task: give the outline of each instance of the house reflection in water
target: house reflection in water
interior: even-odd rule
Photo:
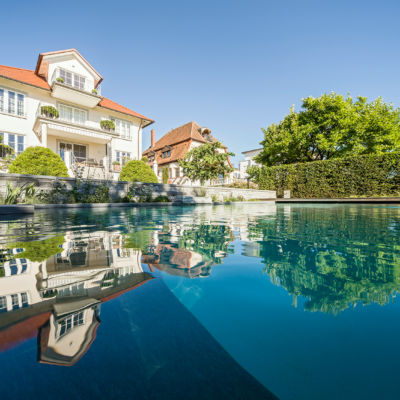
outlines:
[[[221,264],[224,258],[227,256],[229,243],[234,240],[233,232],[229,226],[208,224],[190,225],[186,226],[175,224],[171,224],[160,231],[154,231],[152,235],[152,244],[149,248],[147,254],[142,255],[142,262],[148,265],[151,270],[156,268],[169,274],[181,276],[189,278],[206,277],[210,275],[212,267],[217,264]]]
[[[69,366],[74,365],[86,352],[94,340],[100,323],[100,312],[101,304],[141,285],[151,279],[151,275],[143,271],[141,264],[141,251],[122,247],[123,236],[118,233],[101,231],[81,236],[67,232],[64,237],[64,243],[59,245],[60,252],[41,262],[18,257],[19,252],[23,255],[23,248],[9,250],[7,256],[13,258],[5,262],[0,269],[3,276],[0,280],[0,351],[14,347],[19,343],[38,335],[38,362]]]

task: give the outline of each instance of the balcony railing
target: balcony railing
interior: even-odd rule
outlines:
[[[50,83],[51,85],[55,82],[79,90],[95,95],[101,96],[101,87],[99,86],[95,87],[94,81],[88,78],[75,73],[74,72],[65,70],[60,68],[56,68],[53,73]]]

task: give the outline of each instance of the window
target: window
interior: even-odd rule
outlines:
[[[84,318],[83,311],[82,311],[72,315],[71,315],[60,321],[60,326],[59,337],[61,337],[69,331],[74,327],[79,326],[84,324]]]
[[[131,159],[131,153],[128,152],[116,151],[116,160],[120,162],[119,163],[123,165],[126,161]]]
[[[132,125],[130,123],[126,121],[113,118],[111,118],[115,125],[115,132],[120,134],[120,135],[122,138],[131,139],[130,125]]]
[[[26,136],[22,135],[7,133],[0,133],[0,136],[2,136],[3,143],[13,148],[15,155],[17,155],[24,151],[25,147],[25,137]],[[5,156],[2,154],[0,154],[0,157]]]
[[[29,305],[28,300],[28,298],[27,293],[23,292],[25,293],[21,293],[21,298],[22,308],[24,308],[28,306]]]
[[[175,174],[176,178],[180,177],[180,168],[178,168],[180,167],[176,168],[176,170]]]
[[[169,150],[165,151],[163,151],[161,156],[163,157],[161,158],[167,158],[171,156],[171,151]]]
[[[0,112],[6,112],[13,115],[24,116],[25,114],[25,94],[19,93],[1,88],[0,89]]]
[[[60,68],[59,73],[59,77],[63,79],[65,84],[69,85],[81,90],[85,90],[85,77],[82,76],[78,74],[68,71],[64,69]]]
[[[4,296],[0,297],[0,313],[8,311],[7,310],[7,303],[6,298],[7,297]]]
[[[19,301],[18,296],[17,294],[13,294],[12,296],[11,294],[12,305],[12,309],[14,310],[19,309]]]
[[[66,151],[70,151],[74,157],[75,157],[76,161],[81,162],[86,160],[87,150],[86,146],[84,145],[75,144],[64,142],[60,142],[59,145],[59,154],[63,161],[65,161],[65,153]]]
[[[66,121],[84,125],[85,124],[87,119],[86,112],[85,110],[80,109],[64,105],[65,104],[59,104],[60,118],[61,119]]]

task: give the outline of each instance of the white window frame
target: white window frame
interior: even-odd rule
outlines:
[[[117,118],[111,117],[109,118],[114,122],[115,126],[115,132],[120,134],[120,137],[124,139],[131,140],[132,138],[132,130],[131,125],[132,125],[129,121]],[[122,125],[126,125],[128,129],[128,131],[122,130]]]
[[[0,113],[5,113],[5,114],[26,118],[26,94],[17,90],[10,88],[0,86],[0,91],[2,92],[2,96],[0,98]],[[11,100],[10,93],[14,93],[13,104],[13,109],[11,112],[10,108]],[[22,96],[22,106],[20,100]]]
[[[130,160],[132,160],[132,154],[133,153],[119,150],[116,150],[115,153],[115,160],[120,162],[119,163],[122,165],[125,157],[129,159]]]
[[[27,135],[13,132],[4,132],[0,131],[0,135],[2,136],[2,143],[11,147],[14,149],[14,155],[12,156],[15,156],[23,152],[26,148],[26,136]],[[14,143],[13,141],[13,146],[10,145],[9,135],[14,135],[15,139]],[[20,137],[23,139],[22,144],[22,150],[19,150],[18,147],[21,144],[19,139]]]
[[[76,89],[81,90],[86,90],[86,84],[87,78],[84,76],[75,72],[69,70],[65,68],[59,67],[59,72],[58,76],[63,79],[65,84]],[[69,84],[67,81],[67,75],[70,74],[71,78],[71,82]],[[60,76],[62,75],[62,70],[64,76]],[[83,80],[83,84],[82,86],[82,82]],[[75,83],[77,82],[78,84]]]
[[[62,103],[57,103],[57,105],[60,115],[59,119],[66,122],[73,123],[79,125],[86,125],[86,124],[88,120],[88,111],[84,109]],[[66,107],[71,109],[72,116],[72,120],[69,120],[61,117],[62,110],[61,112],[62,107]],[[85,116],[85,119],[83,123],[75,120],[75,111],[83,112]]]

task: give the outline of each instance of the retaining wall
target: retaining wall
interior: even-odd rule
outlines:
[[[245,200],[252,200],[256,199],[260,200],[275,199],[277,195],[275,191],[266,190],[240,189],[224,187],[207,187],[185,186],[169,184],[130,182],[103,180],[95,180],[80,180],[80,182],[88,182],[94,187],[105,184],[108,186],[111,199],[114,201],[125,197],[132,185],[141,190],[151,193],[153,198],[160,196],[167,196],[173,201],[181,201],[186,197],[207,197],[216,196],[220,202],[230,197],[237,197],[241,196]],[[46,192],[52,191],[56,186],[60,184],[67,190],[71,190],[76,186],[77,180],[74,178],[62,178],[46,176],[11,174],[0,174],[0,194],[4,195],[6,191],[6,186],[9,181],[15,186],[21,186],[26,183],[33,183],[38,190],[42,190]]]

